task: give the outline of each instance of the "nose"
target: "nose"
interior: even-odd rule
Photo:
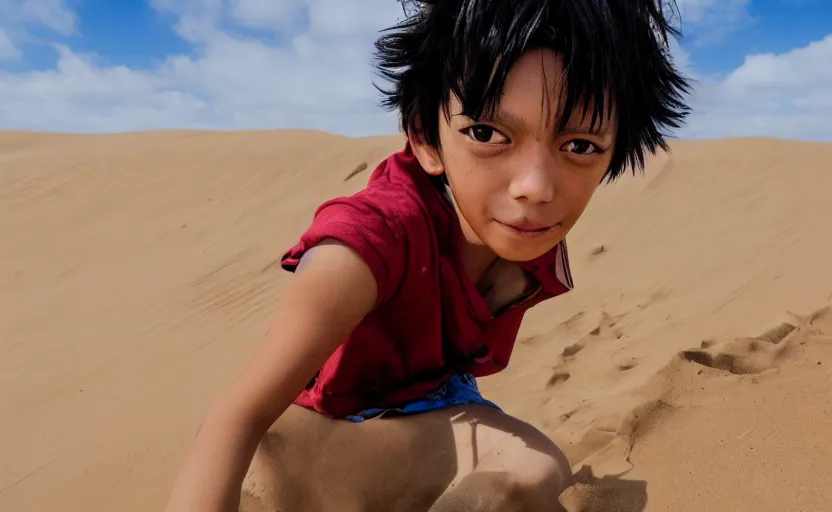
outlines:
[[[557,193],[559,176],[556,160],[545,151],[530,152],[527,158],[521,160],[512,176],[508,191],[511,197],[517,201],[533,203],[551,203],[555,198]]]

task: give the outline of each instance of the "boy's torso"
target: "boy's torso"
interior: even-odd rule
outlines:
[[[349,415],[370,407],[389,407],[422,397],[453,373],[470,373],[476,376],[490,375],[504,369],[509,361],[524,312],[537,303],[568,291],[571,287],[565,244],[561,243],[550,252],[534,261],[518,264],[497,260],[476,284],[469,278],[457,249],[462,235],[452,204],[421,168],[409,149],[392,155],[375,170],[366,189],[354,197],[334,199],[329,211],[336,212],[328,224],[349,226],[350,234],[342,238],[351,241],[361,237],[369,241],[355,245],[365,253],[377,278],[384,299],[335,352],[295,402],[333,417]],[[284,256],[284,267],[291,268],[317,238],[303,239]],[[367,230],[356,235],[347,221]],[[340,224],[335,219],[338,215],[351,217]],[[316,220],[307,234],[316,230]]]

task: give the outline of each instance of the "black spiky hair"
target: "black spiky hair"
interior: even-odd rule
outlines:
[[[670,56],[669,37],[682,35],[671,23],[672,15],[679,12],[674,0],[401,0],[406,19],[386,31],[376,42],[377,71],[393,85],[391,90],[378,89],[383,93],[383,106],[399,112],[404,132],[418,132],[432,147],[439,148],[439,107],[447,116],[451,93],[460,100],[463,114],[475,120],[491,117],[498,106],[508,74],[516,62],[530,49],[552,49],[563,59],[562,95],[556,126],[562,130],[579,107],[594,123],[610,117],[614,108],[618,127],[615,148],[606,178],[611,181],[620,176],[628,165],[634,170],[644,168],[646,151],[668,150],[666,128],[680,128],[689,111],[683,97],[689,90],[689,83],[674,66]]]

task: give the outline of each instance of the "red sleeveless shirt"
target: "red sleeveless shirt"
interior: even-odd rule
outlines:
[[[347,416],[373,407],[390,407],[423,397],[454,373],[466,372],[481,377],[499,372],[508,365],[522,319],[526,310],[542,301],[569,291],[572,287],[565,241],[535,260],[520,264],[539,284],[538,293],[493,315],[467,274],[454,248],[463,236],[453,207],[406,146],[404,150],[389,157],[374,170],[365,189],[352,196],[329,200],[319,207],[309,228],[282,258],[283,269],[294,271],[304,253],[325,238],[332,238],[347,244],[360,254],[375,276],[379,292],[378,304],[329,358],[295,403],[335,418]]]

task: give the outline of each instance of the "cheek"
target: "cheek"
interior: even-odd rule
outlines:
[[[469,197],[480,197],[476,194],[481,194],[499,186],[497,178],[499,175],[498,168],[491,160],[479,158],[469,151],[459,148],[448,154],[446,171],[451,176],[451,180],[466,190],[462,191]]]
[[[581,176],[577,176],[562,188],[564,199],[572,216],[579,216],[585,209],[599,185],[600,179],[596,179],[595,173],[588,173]]]
[[[500,209],[502,188],[499,179],[499,174],[494,166],[478,161],[467,155],[454,162],[455,166],[448,165],[447,171],[453,185],[453,193],[461,214],[469,224],[476,228],[491,218],[496,210]]]
[[[509,182],[499,168],[492,163],[473,160],[466,163],[463,179],[458,182],[464,190],[462,191],[469,199],[469,204],[475,208],[480,209],[486,208],[495,201],[501,201],[508,188]]]

